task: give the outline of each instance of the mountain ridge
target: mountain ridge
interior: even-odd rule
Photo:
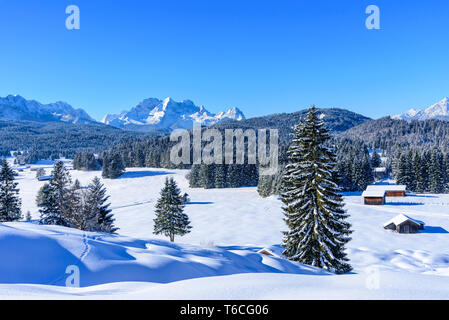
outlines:
[[[24,120],[42,122],[58,121],[76,124],[94,123],[97,122],[82,109],[75,109],[68,103],[60,101],[47,104],[43,104],[35,100],[28,100],[19,95],[9,95],[5,97],[0,97],[0,118],[15,120]]]
[[[415,109],[413,108],[401,114],[396,115],[391,117],[393,119],[399,119],[407,121],[420,120],[427,120],[436,119],[449,121],[449,98],[445,97],[440,101],[424,109]]]
[[[234,107],[224,112],[220,112],[216,114],[209,112],[203,105],[197,106],[190,100],[185,100],[178,102],[169,97],[162,100],[155,98],[148,98],[143,100],[132,109],[123,111],[118,114],[106,114],[101,121],[102,123],[128,130],[141,131],[155,131],[181,129],[188,129],[192,128],[194,124],[200,124],[204,126],[209,126],[221,122],[231,120],[235,120],[239,121],[245,119],[243,112],[239,109]]]

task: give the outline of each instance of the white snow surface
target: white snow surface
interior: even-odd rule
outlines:
[[[189,171],[142,168],[129,168],[120,179],[103,181],[111,198],[111,206],[119,228],[118,235],[92,233],[56,226],[41,226],[32,222],[19,222],[0,224],[0,298],[39,298],[176,299],[426,299],[448,299],[449,292],[449,195],[412,195],[402,198],[387,198],[385,206],[366,206],[362,204],[360,193],[347,193],[344,198],[354,233],[346,251],[354,270],[350,275],[335,275],[283,259],[281,253],[282,231],[286,231],[280,201],[275,195],[265,199],[258,196],[256,188],[218,189],[189,189],[185,174]],[[153,236],[154,207],[166,177],[174,177],[182,191],[189,193],[191,200],[185,210],[192,222],[192,232],[184,237],[176,237],[174,245],[162,236]],[[23,213],[29,209],[34,220],[39,218],[35,200],[37,189],[45,183],[37,181],[34,172],[26,170],[19,173],[18,180],[23,203]],[[383,229],[383,223],[399,214],[405,214],[426,222],[425,229],[417,234],[399,234]],[[67,276],[65,272],[67,265],[77,265],[80,269],[81,288],[68,288],[64,286]],[[101,172],[69,171],[84,186]],[[281,257],[270,257],[256,252],[264,247]],[[51,165],[43,163],[43,167],[50,173]]]

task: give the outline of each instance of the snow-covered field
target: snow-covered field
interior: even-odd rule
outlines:
[[[260,198],[255,188],[222,189],[218,190],[190,189],[185,178],[186,170],[142,169],[130,168],[120,179],[103,181],[108,191],[119,232],[118,236],[90,233],[53,226],[41,226],[27,222],[0,224],[0,297],[9,298],[100,298],[203,299],[373,299],[449,299],[449,195],[414,195],[403,198],[387,198],[386,206],[363,206],[360,194],[346,194],[345,200],[354,232],[347,250],[355,271],[347,275],[333,275],[277,257],[269,257],[256,252],[266,246],[279,255],[284,224],[280,201],[276,197]],[[189,193],[191,200],[185,211],[191,219],[193,228],[190,234],[175,239],[176,243],[172,244],[162,237],[153,235],[154,205],[167,175],[175,178],[183,192]],[[43,183],[35,180],[35,172],[25,171],[18,176],[24,211],[30,210],[34,220],[40,216],[35,203],[36,192]],[[383,224],[400,213],[425,222],[427,227],[418,234],[399,234],[383,229]],[[80,269],[81,288],[68,288],[64,286],[67,276],[65,272],[67,265],[77,265]],[[101,172],[71,171],[72,176],[85,185]],[[48,174],[52,168],[47,165]]]

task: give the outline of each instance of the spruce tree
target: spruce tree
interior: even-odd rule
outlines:
[[[21,200],[19,196],[19,189],[17,188],[18,184],[15,180],[16,175],[5,158],[1,160],[0,181],[0,222],[8,222],[18,220],[22,217],[21,210]]]
[[[430,171],[429,169],[430,177],[430,189],[429,191],[433,193],[442,193],[444,189],[444,184],[442,168],[442,161],[440,152],[435,148],[432,151],[430,162]]]
[[[188,175],[189,183],[190,188],[197,188],[201,187],[200,182],[200,170],[201,166],[199,164],[196,164],[192,165],[191,169]]]
[[[285,249],[283,253],[288,259],[321,268],[338,273],[345,273],[351,270],[345,251],[345,244],[349,241],[351,232],[349,223],[345,221],[348,216],[343,207],[342,195],[338,193],[336,165],[333,150],[325,145],[330,138],[329,134],[322,121],[318,118],[316,108],[312,106],[304,121],[294,127],[293,139],[288,151],[288,162],[283,179],[281,196],[286,223],[289,229],[284,234],[283,245]]]
[[[161,191],[160,196],[156,205],[156,217],[154,220],[154,234],[162,234],[170,238],[170,242],[174,242],[175,235],[179,235],[182,236],[190,232],[191,228],[189,218],[183,211],[185,204],[180,194],[180,190],[173,178],[166,178],[164,187]]]
[[[380,155],[378,154],[376,149],[374,147],[374,149],[371,160],[373,168],[380,167],[382,162],[381,159]]]
[[[114,233],[119,229],[114,226],[114,220],[111,208],[109,210],[110,203],[106,203],[110,197],[106,195],[106,189],[98,177],[95,177],[92,182],[88,185],[85,197],[84,206],[84,215],[89,231],[93,231],[110,233]]]
[[[52,177],[47,185],[46,183],[40,190],[37,197],[37,203],[40,208],[39,212],[41,215],[40,223],[45,224],[71,226],[75,214],[78,207],[79,198],[72,185],[72,181],[69,173],[62,162],[58,161],[54,166],[52,173]]]
[[[226,169],[225,165],[221,164],[217,164],[219,165],[216,165],[215,180],[215,188],[225,188],[226,186]]]

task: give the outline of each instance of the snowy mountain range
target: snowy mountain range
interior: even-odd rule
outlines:
[[[185,100],[181,102],[174,101],[173,98],[168,98],[161,100],[154,98],[145,99],[129,111],[124,111],[119,114],[109,114],[104,117],[101,122],[112,126],[129,130],[142,131],[152,131],[182,129],[188,129],[192,128],[194,124],[200,124],[204,126],[208,126],[229,120],[244,120],[245,116],[238,108],[234,107],[225,112],[221,112],[214,114],[208,111],[202,106],[196,106],[191,100]]]
[[[75,109],[70,105],[64,102],[58,102],[47,104],[43,104],[34,100],[27,100],[19,95],[9,95],[5,97],[0,97],[0,118],[19,120],[25,120],[42,122],[59,121],[77,124],[83,124],[97,122],[92,118],[82,109]]]
[[[100,122],[115,127],[135,131],[170,131],[178,128],[189,129],[196,123],[207,126],[230,120],[244,120],[246,116],[237,108],[232,108],[225,112],[221,112],[214,114],[208,111],[202,106],[196,106],[191,100],[185,100],[181,102],[177,102],[170,98],[164,100],[160,100],[155,98],[150,98],[142,101],[135,107],[128,111],[124,111],[119,114],[108,114]],[[53,121],[77,124],[98,123],[96,120],[89,116],[87,112],[82,109],[76,109],[67,103],[63,102],[58,102],[47,104],[43,104],[34,100],[28,100],[19,95],[9,95],[5,97],[0,97],[0,118],[15,120],[24,120],[42,122],[51,122]]]
[[[408,121],[417,120],[423,120],[436,119],[445,120],[449,121],[449,98],[445,97],[444,99],[432,105],[425,109],[421,110],[411,109],[407,112],[391,117],[394,119],[400,119]]]

